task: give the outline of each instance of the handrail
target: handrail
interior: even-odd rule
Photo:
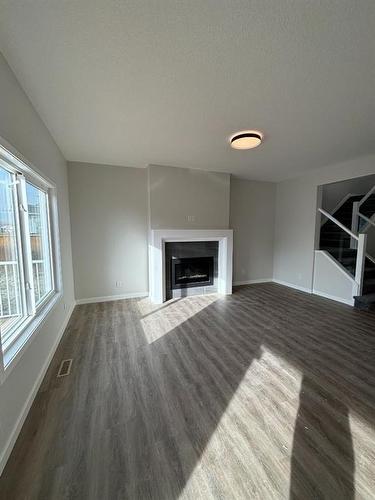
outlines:
[[[365,261],[366,257],[373,261],[371,256],[366,253],[367,241],[367,233],[360,233],[359,232],[357,236],[353,231],[350,230],[329,213],[322,208],[318,208],[319,212],[322,214],[343,230],[353,238],[353,239],[357,241],[357,248],[356,261],[354,281],[355,283],[355,288],[353,288],[353,295],[361,295],[363,290],[363,283],[365,271]]]
[[[366,195],[360,200],[358,204],[358,208],[372,195],[375,190],[375,184]]]
[[[357,214],[359,216],[362,218],[368,223],[374,226],[375,226],[375,222],[364,215],[362,214],[358,211]]]
[[[323,209],[322,208],[318,208],[319,211],[325,216],[333,222],[350,235],[350,236],[358,241],[359,241],[359,237],[340,222],[329,213]]]
[[[367,234],[363,233],[359,233],[359,236],[357,248],[356,266],[355,273],[355,281],[357,285],[357,292],[356,290],[357,295],[361,295],[363,290],[363,285],[365,270],[365,264],[367,241]]]

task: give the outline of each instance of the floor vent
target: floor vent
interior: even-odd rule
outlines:
[[[71,370],[71,367],[73,359],[66,359],[61,362],[57,376],[57,377],[61,377],[69,375]]]

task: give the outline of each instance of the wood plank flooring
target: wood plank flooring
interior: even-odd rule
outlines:
[[[0,482],[0,497],[7,500],[30,499],[195,499],[375,499],[375,315],[274,284],[263,284],[237,288],[232,296],[222,297],[216,295],[188,297],[153,307],[146,298],[77,306],[26,421]],[[58,366],[64,358],[73,358],[71,374],[57,379]]]

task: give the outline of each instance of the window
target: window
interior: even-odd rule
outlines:
[[[23,302],[20,285],[21,279],[20,273],[21,269],[19,263],[20,262],[18,250],[18,223],[15,210],[15,176],[4,169],[0,167],[0,324],[2,341],[6,341],[6,334],[23,316]]]
[[[56,242],[52,235],[57,223],[56,211],[52,210],[52,201],[55,197],[53,185],[8,151],[0,146],[0,340],[2,364],[5,369],[22,348],[40,322],[49,311],[59,294],[59,268],[56,256]]]
[[[34,290],[34,298],[36,305],[42,302],[45,297],[50,293],[53,288],[50,248],[50,237],[48,211],[48,197],[46,193],[27,182],[26,188],[29,223],[29,231],[31,250]]]

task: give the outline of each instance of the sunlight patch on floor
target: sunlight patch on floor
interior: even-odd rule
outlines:
[[[253,360],[228,404],[187,482],[179,497],[180,499],[201,498],[217,498],[212,484],[201,484],[202,478],[217,476],[221,478],[221,486],[226,489],[219,492],[227,498],[236,498],[240,489],[244,492],[242,498],[274,498],[274,486],[270,483],[267,468],[272,469],[273,477],[278,486],[282,498],[289,498],[289,484],[285,482],[285,476],[290,476],[291,462],[293,447],[294,423],[297,417],[299,402],[299,394],[302,378],[300,371],[271,351],[261,346],[258,357]],[[286,386],[281,384],[281,374],[285,369],[291,374],[290,383]],[[204,488],[205,496],[200,493],[200,486]]]
[[[220,296],[217,294],[209,294],[211,295],[195,296],[176,299],[173,299],[163,304],[152,304],[148,298],[138,302],[138,306],[139,310],[142,315],[141,323],[144,333],[149,344],[154,342],[184,323],[207,307],[213,304]]]

